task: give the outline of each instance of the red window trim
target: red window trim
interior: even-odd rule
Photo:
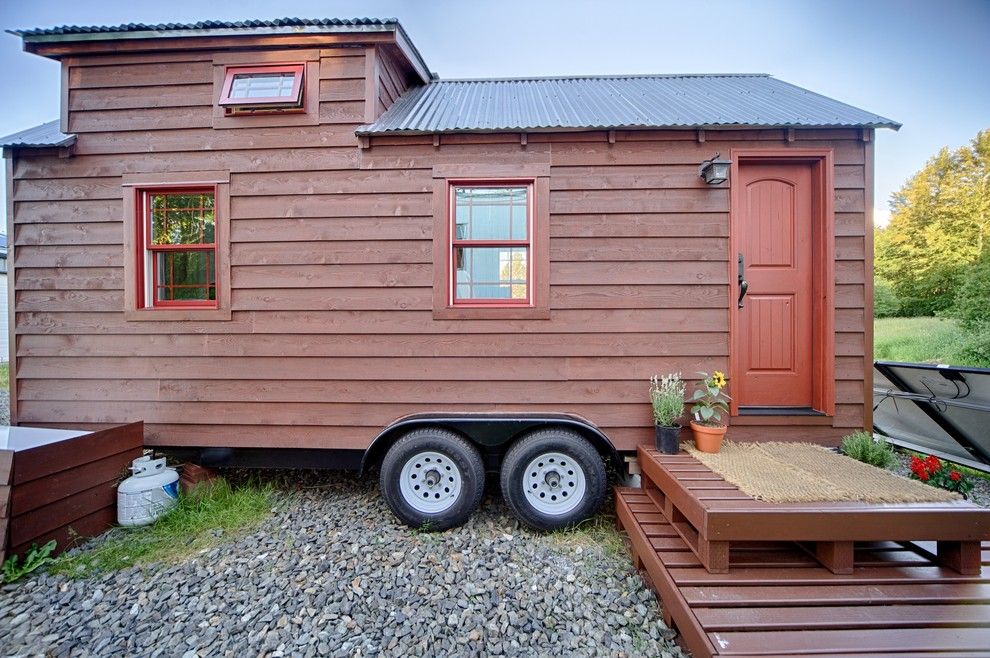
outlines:
[[[305,63],[284,64],[286,65],[232,66],[226,67],[224,80],[220,95],[219,104],[229,110],[227,106],[250,107],[283,106],[279,109],[296,110],[302,108],[304,101],[303,91],[304,87]],[[233,81],[236,75],[271,73],[290,73],[294,74],[293,90],[291,97],[264,97],[247,99],[230,97]]]
[[[214,199],[214,213],[219,212],[216,205],[217,195],[217,184],[197,186],[149,186],[136,189],[137,199],[137,229],[141,248],[136,251],[136,305],[138,309],[218,309],[220,301],[219,276],[219,246],[215,229],[213,243],[184,245],[151,245],[151,214],[148,199],[150,195],[189,194],[212,194]],[[148,304],[149,292],[146,286],[146,271],[149,266],[149,253],[152,257],[156,251],[213,251],[213,276],[215,295],[215,300],[157,300],[155,293],[157,289],[157,268],[151,263],[151,277],[150,304]],[[215,213],[215,224],[218,222]]]
[[[446,237],[447,277],[447,301],[449,306],[455,308],[526,308],[533,307],[534,291],[534,266],[533,262],[535,241],[534,236],[534,205],[535,179],[486,179],[482,180],[462,179],[452,179],[447,181]],[[527,240],[455,240],[455,189],[459,187],[523,187],[527,188]],[[527,247],[527,295],[525,299],[456,299],[456,263],[453,250],[458,246],[463,247]]]

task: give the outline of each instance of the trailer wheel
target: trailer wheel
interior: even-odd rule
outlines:
[[[411,431],[396,441],[389,449],[382,463],[380,475],[380,490],[386,502],[397,517],[411,527],[432,530],[444,530],[464,523],[479,506],[484,488],[484,466],[478,450],[469,442],[457,434],[440,428],[423,428]]]
[[[555,530],[574,524],[591,516],[603,503],[607,477],[601,456],[583,437],[576,433],[561,429],[548,429],[535,432],[516,442],[507,453],[502,465],[500,480],[504,499],[517,518],[530,527],[540,530]]]

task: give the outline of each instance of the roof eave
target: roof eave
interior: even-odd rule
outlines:
[[[42,56],[57,58],[63,55],[45,51],[45,46],[92,43],[114,41],[131,41],[188,38],[282,36],[333,34],[391,34],[396,44],[425,83],[434,78],[423,58],[399,22],[368,25],[320,25],[237,27],[124,31],[86,32],[63,34],[26,35],[17,30],[6,30],[11,34],[22,38],[24,50]]]
[[[5,151],[17,149],[38,149],[67,148],[73,146],[76,141],[76,135],[69,135],[65,138],[57,142],[47,143],[34,143],[24,142],[0,143],[0,148]]]
[[[647,125],[599,125],[556,127],[509,127],[485,129],[437,129],[433,130],[419,129],[376,129],[373,123],[360,126],[355,131],[358,136],[419,135],[450,134],[483,134],[506,133],[512,134],[525,133],[531,134],[544,133],[566,133],[614,130],[638,131],[645,130],[734,130],[757,129],[859,129],[866,128],[870,129],[887,128],[897,131],[902,124],[890,121],[864,124],[689,124]]]

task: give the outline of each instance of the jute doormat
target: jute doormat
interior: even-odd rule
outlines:
[[[696,459],[753,498],[770,502],[826,502],[857,501],[877,503],[903,503],[944,502],[962,499],[960,495],[905,478],[834,452],[821,446],[804,443],[769,442],[765,443],[740,443],[725,441],[720,452],[715,454],[702,453],[689,444],[684,447]]]

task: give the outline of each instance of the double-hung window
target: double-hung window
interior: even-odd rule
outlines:
[[[139,254],[138,283],[138,308],[217,308],[217,266],[216,195],[214,187],[184,189],[148,189],[140,192],[139,233],[143,251]]]
[[[530,306],[532,301],[533,183],[499,182],[495,184],[466,183],[450,185],[450,249],[449,298],[452,306],[472,307]]]

